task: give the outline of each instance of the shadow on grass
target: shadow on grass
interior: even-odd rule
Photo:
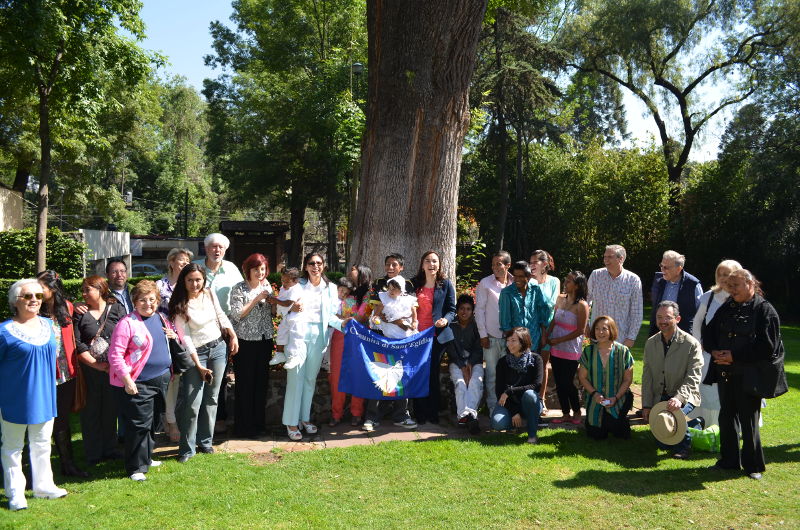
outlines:
[[[735,472],[710,470],[704,467],[672,469],[659,469],[628,471],[582,470],[569,479],[552,481],[554,486],[567,489],[572,488],[595,487],[610,493],[628,495],[639,497],[669,493],[681,493],[706,489],[706,484],[737,478],[744,475]]]
[[[631,439],[627,440],[610,437],[604,440],[594,440],[588,437],[583,430],[575,430],[565,431],[559,430],[547,435],[539,437],[539,446],[552,447],[554,451],[546,453],[535,452],[530,455],[532,459],[571,457],[578,456],[608,462],[629,469],[654,468],[660,460],[668,457],[659,455],[654,440],[649,431],[633,431]]]

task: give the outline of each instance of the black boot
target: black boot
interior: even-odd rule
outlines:
[[[69,430],[59,431],[54,433],[55,444],[60,457],[62,475],[67,476],[72,476],[86,478],[90,475],[86,472],[80,469],[74,464],[71,437]]]

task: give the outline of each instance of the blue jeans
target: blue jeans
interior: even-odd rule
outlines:
[[[201,378],[199,372],[195,369],[189,369],[181,376],[178,400],[176,407],[176,418],[180,432],[179,449],[179,456],[194,456],[197,446],[206,447],[212,447],[214,429],[216,418],[219,391],[225,375],[226,359],[226,343],[222,341],[210,350],[200,351],[197,355],[202,366],[213,371],[213,379],[211,384],[206,384]]]
[[[542,409],[542,404],[537,393],[532,390],[527,390],[523,395],[521,401],[521,416],[526,419],[528,434],[529,437],[535,437],[537,433],[538,422]],[[512,415],[508,409],[501,405],[497,405],[492,412],[491,419],[491,427],[495,430],[508,430],[512,428]]]
[[[657,440],[656,441],[658,447],[666,450],[671,450],[675,453],[683,451],[689,451],[691,448],[691,437],[688,428],[683,440],[677,444],[673,445],[667,445]],[[683,413],[688,416],[694,409],[696,407],[692,404],[687,402],[685,406],[682,409]],[[695,428],[702,424],[698,418],[687,421],[687,427],[690,427]],[[662,401],[666,401],[671,398],[667,396],[662,396]]]

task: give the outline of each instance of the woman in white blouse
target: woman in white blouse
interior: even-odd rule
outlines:
[[[296,367],[287,370],[287,381],[283,415],[283,422],[286,426],[288,435],[291,440],[297,441],[302,439],[301,428],[308,434],[317,433],[317,427],[310,422],[310,411],[317,377],[326,348],[329,343],[330,327],[341,330],[345,321],[340,320],[336,315],[339,305],[337,286],[324,275],[325,261],[319,253],[311,253],[305,256],[300,284],[303,288],[302,298],[292,306],[290,310],[300,313],[291,334],[303,334],[306,348],[306,359]],[[295,342],[290,338],[287,349]]]
[[[183,268],[169,303],[170,316],[175,324],[181,339],[196,365],[196,370],[188,370],[181,376],[178,404],[176,414],[180,433],[178,462],[184,463],[197,452],[213,453],[212,441],[216,418],[218,397],[227,361],[223,330],[229,335],[231,355],[238,353],[238,340],[229,320],[221,308],[219,301],[212,291],[206,288],[206,278],[203,266],[192,263]]]
[[[736,260],[724,260],[717,267],[715,273],[715,284],[701,296],[697,313],[693,322],[692,334],[702,345],[702,328],[711,321],[717,311],[729,296],[726,286],[728,276],[733,272],[743,268]],[[700,384],[701,405],[697,407],[689,414],[690,418],[704,417],[705,426],[717,425],[720,408],[717,384]],[[703,351],[704,362],[702,370],[702,380],[705,381],[711,362],[710,353]]]

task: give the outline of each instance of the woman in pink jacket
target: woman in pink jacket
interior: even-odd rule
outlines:
[[[112,335],[108,355],[110,384],[114,387],[120,410],[125,420],[125,465],[127,473],[133,481],[143,481],[150,467],[157,467],[162,462],[152,460],[153,443],[152,430],[157,399],[164,400],[171,373],[171,359],[167,338],[177,338],[176,332],[167,326],[167,322],[157,311],[160,300],[159,290],[153,281],[143,279],[131,292],[135,310],[119,321]]]

